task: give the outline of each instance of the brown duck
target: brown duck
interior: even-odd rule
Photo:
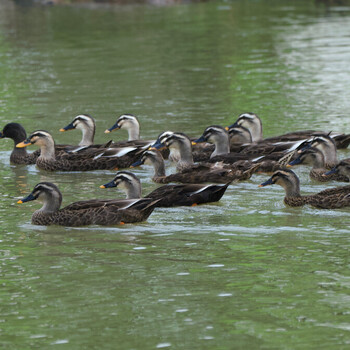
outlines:
[[[321,131],[307,130],[292,132],[282,135],[267,138],[263,139],[263,132],[261,119],[257,115],[253,113],[242,113],[238,118],[235,123],[228,127],[227,129],[237,126],[242,126],[248,129],[252,136],[252,142],[260,142],[276,143],[288,141],[296,141],[306,139],[317,136],[331,136],[335,143],[337,148],[339,149],[348,147],[350,143],[350,134],[330,133],[325,132]]]
[[[14,164],[35,164],[36,161],[40,154],[40,150],[33,153],[27,153],[26,149],[22,148],[18,148],[15,146],[26,138],[26,132],[22,125],[17,123],[7,123],[0,134],[0,138],[11,138],[14,142],[14,147],[10,156],[10,162]]]
[[[74,226],[97,225],[116,225],[124,223],[131,223],[145,221],[152,212],[158,202],[147,198],[128,200],[100,200],[100,199],[75,202],[61,209],[62,195],[57,186],[49,182],[41,182],[35,186],[32,192],[26,197],[18,201],[18,204],[38,199],[42,199],[44,203],[42,208],[34,212],[32,216],[32,223],[36,225],[51,225]]]
[[[156,205],[158,207],[190,206],[212,202],[216,202],[220,200],[229,185],[229,183],[222,185],[216,185],[212,184],[206,185],[200,184],[166,185],[159,187],[144,197],[155,200],[160,199]],[[141,198],[142,194],[141,183],[138,177],[129,171],[119,171],[112,181],[99,187],[106,188],[118,187],[126,192],[126,199]]]
[[[94,149],[94,148],[85,150],[78,153],[65,153],[57,156],[55,153],[55,143],[50,133],[43,130],[37,130],[30,135],[26,140],[16,145],[16,147],[22,148],[34,144],[40,147],[40,155],[37,159],[36,164],[40,169],[51,171],[85,171],[101,169],[111,169],[128,167],[138,158],[142,151],[143,150],[136,147]]]
[[[303,196],[300,193],[300,183],[298,178],[292,170],[279,170],[274,173],[271,178],[258,186],[263,187],[269,185],[277,184],[283,187],[285,191],[284,203],[289,206],[296,207],[308,204],[317,208],[326,209],[335,209],[350,206],[350,186],[345,186],[338,188],[324,190],[316,194]]]
[[[312,165],[312,169],[311,169],[309,174],[310,178],[321,182],[336,181],[345,182],[349,182],[348,177],[343,175],[339,173],[333,173],[328,175],[324,175],[328,170],[325,163],[324,156],[321,150],[314,147],[306,148],[300,153],[299,153],[297,158],[292,161],[288,164],[289,167],[294,165],[303,164]]]
[[[154,174],[152,180],[157,183],[161,183],[165,184],[173,182],[198,184],[205,183],[222,183],[226,184],[232,181],[239,181],[248,180],[259,165],[259,164],[245,166],[247,165],[243,162],[234,169],[222,163],[212,164],[206,163],[194,164],[190,164],[177,172],[166,176],[164,159],[157,150],[148,150],[143,153],[139,161],[135,162],[131,167],[135,167],[144,164],[153,166],[154,170]]]

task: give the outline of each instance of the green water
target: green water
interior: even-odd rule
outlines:
[[[256,175],[247,182],[232,185],[219,203],[189,208],[157,209],[145,223],[115,227],[94,227],[74,228],[32,226],[30,216],[40,205],[37,201],[17,206],[16,201],[28,193],[39,181],[52,181],[59,185],[64,197],[63,204],[82,199],[123,197],[119,191],[98,188],[113,178],[112,170],[81,173],[48,173],[31,166],[13,166],[8,163],[13,141],[0,140],[1,215],[0,220],[0,343],[4,349],[301,349],[348,349],[350,341],[349,209],[323,211],[310,208],[286,208],[282,202],[283,190],[279,187],[257,188],[268,176]],[[51,7],[21,7],[8,0],[0,1],[0,110],[1,128],[8,122],[21,122],[28,132],[38,129],[50,130],[58,143],[79,143],[80,132],[59,133],[77,114],[90,113],[97,121],[96,143],[126,139],[125,132],[119,131],[109,135],[103,133],[122,113],[133,113],[140,118],[143,139],[151,139],[164,130],[182,131],[192,136],[199,136],[207,125],[232,123],[240,112],[253,111],[263,119],[265,137],[303,128],[350,132],[348,121],[350,105],[350,8],[317,6],[313,1],[221,1],[159,7],[150,5]],[[317,184],[309,179],[306,166],[295,169],[301,179],[303,193],[312,193],[338,184]],[[144,194],[157,187],[150,179],[151,168],[135,169],[142,180]],[[344,150],[338,157],[349,157],[349,150]]]

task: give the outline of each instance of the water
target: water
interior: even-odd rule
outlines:
[[[40,181],[54,181],[63,192],[63,204],[86,198],[114,198],[123,194],[115,190],[101,190],[98,186],[112,180],[113,171],[81,173],[48,173],[31,166],[13,166],[9,164],[11,140],[0,140],[1,218],[1,275],[0,344],[7,349],[53,348],[68,349],[303,349],[344,349],[349,347],[349,273],[348,256],[350,211],[345,209],[323,211],[311,208],[286,208],[283,203],[283,190],[276,186],[258,189],[257,185],[267,179],[267,175],[255,175],[249,181],[232,185],[219,203],[191,208],[157,209],[145,223],[115,227],[94,227],[74,228],[33,226],[30,222],[31,213],[41,205],[33,201],[19,206],[15,202],[29,192]],[[53,7],[20,7],[6,0],[0,2],[0,116],[2,126],[13,121],[22,123],[28,132],[41,128],[51,131],[58,143],[79,143],[80,132],[58,133],[76,114],[89,113],[97,120],[96,143],[127,138],[122,130],[106,136],[103,132],[121,113],[133,113],[140,118],[143,139],[151,139],[165,129],[185,132],[191,136],[199,136],[208,124],[231,124],[240,112],[253,111],[262,117],[265,137],[299,129],[314,129],[350,132],[348,124],[350,78],[349,49],[350,8],[316,6],[313,1],[222,1],[161,7],[145,5]],[[307,166],[295,169],[301,179],[303,193],[313,193],[339,184],[318,184],[309,179]],[[145,195],[156,187],[150,179],[151,168],[146,167],[134,170],[141,178]],[[339,153],[340,158],[349,157],[349,150]]]

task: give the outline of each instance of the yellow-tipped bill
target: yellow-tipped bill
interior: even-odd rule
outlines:
[[[229,129],[229,127],[225,127],[225,130],[228,131]]]
[[[103,132],[106,134],[111,132],[111,131],[107,129]]]
[[[101,189],[105,189],[106,188],[105,185],[101,185],[99,186]]]
[[[191,142],[192,145],[195,145],[198,144],[194,141]]]
[[[63,128],[59,129],[60,132],[64,132],[67,131]]]
[[[24,202],[22,200],[18,200],[17,203],[18,204],[22,204]]]
[[[17,144],[16,147],[19,148],[23,148],[28,146],[31,145],[31,142],[24,140],[26,141],[23,141]]]

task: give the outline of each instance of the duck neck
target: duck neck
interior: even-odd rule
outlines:
[[[14,146],[13,150],[11,154],[12,157],[23,157],[27,156],[27,153],[26,148],[18,148]],[[16,146],[16,143],[15,144]]]
[[[321,150],[323,154],[324,158],[324,162],[328,164],[336,164],[338,163],[337,158],[337,154],[336,147],[332,144],[326,144]]]
[[[160,155],[160,157],[154,158],[148,160],[148,164],[153,166],[154,170],[154,177],[159,177],[166,176],[165,168],[165,164],[163,159]]]
[[[17,148],[16,145],[26,139],[26,134],[23,130],[23,132],[19,131],[19,132],[12,136],[11,134],[11,138],[14,142],[14,145],[12,153],[12,155],[17,156],[26,156],[27,154],[26,148]]]
[[[300,186],[298,182],[293,182],[287,181],[289,182],[285,182],[282,186],[285,190],[286,198],[293,197],[300,197]]]
[[[39,158],[43,160],[55,160],[55,144],[53,140],[54,139],[47,139],[46,142],[41,144],[40,147],[40,156]]]
[[[250,130],[252,141],[253,142],[261,141],[263,139],[262,126],[260,120],[259,122],[253,123],[250,129]]]
[[[185,167],[193,164],[192,148],[191,147],[190,141],[186,142],[180,142],[178,143],[178,147],[176,147],[178,150],[180,155],[180,159],[177,165],[177,168],[183,168]]]
[[[96,128],[88,128],[84,127],[80,130],[82,130],[82,139],[79,144],[79,146],[88,146],[92,145],[94,141],[95,129]]]
[[[127,182],[129,183],[125,184],[124,190],[126,194],[126,199],[134,199],[141,198],[141,192],[142,194],[141,187],[141,183],[139,182]]]
[[[141,139],[140,138],[139,134],[140,136],[139,125],[137,124],[132,124],[132,127],[128,128],[128,141],[132,141]]]
[[[222,134],[224,135],[220,135],[220,139],[217,139],[217,137],[214,141],[215,148],[213,153],[211,154],[211,158],[220,155],[222,155],[230,153],[230,145],[229,138],[228,134]]]
[[[319,154],[317,154],[313,159],[313,165],[312,169],[320,169],[325,167],[325,163],[323,154],[321,153]]]
[[[59,193],[54,192],[54,193],[45,194],[45,196],[43,200],[43,205],[41,209],[37,210],[37,212],[41,212],[47,214],[52,213],[58,211],[61,205],[62,201],[62,195]]]

